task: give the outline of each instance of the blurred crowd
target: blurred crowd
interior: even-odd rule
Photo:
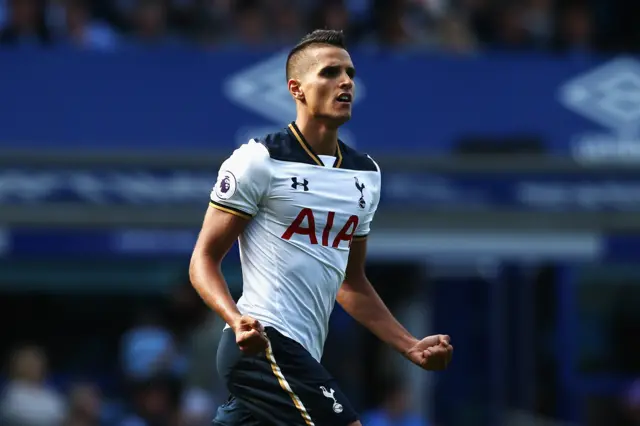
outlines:
[[[514,50],[635,51],[640,47],[640,2],[618,0],[293,0],[0,0],[0,43],[4,45],[41,46],[72,46],[98,50],[125,49],[134,46],[197,46],[208,50],[240,46],[246,48],[289,45],[312,28],[344,29],[351,45],[382,46],[461,52],[472,52],[482,49]]]
[[[15,298],[3,305],[10,296],[4,293],[0,309],[16,326],[3,329],[0,351],[6,358],[5,368],[0,376],[0,426],[209,426],[218,405],[225,401],[227,394],[217,375],[215,358],[224,323],[204,305],[189,284],[183,280],[165,295],[133,297],[98,295],[91,299],[61,293],[57,298],[30,295],[26,304]],[[420,377],[412,366],[354,323],[343,310],[337,307],[331,318],[331,329],[322,362],[337,379],[362,417],[364,426],[435,426],[429,419],[431,412],[417,412],[415,402],[424,407],[430,403],[426,395],[416,396],[410,380],[398,372],[406,369],[413,378]],[[469,399],[470,383],[487,393],[487,381],[477,381],[490,367],[482,352],[475,353],[454,323],[468,329],[469,316],[456,313],[448,322],[462,349],[458,355],[458,368],[463,367],[464,383],[456,382],[455,374],[448,373],[447,382],[455,383],[455,400],[437,401],[463,409],[466,422],[440,423],[436,426],[474,425],[473,418],[479,414]],[[635,304],[616,305],[615,327],[603,333],[612,337],[614,343],[592,337],[593,351],[602,352],[609,364],[626,372],[637,372],[638,345],[632,344],[638,333]],[[540,394],[536,405],[542,414],[552,415],[554,402],[559,391],[552,361],[557,352],[553,337],[542,330],[553,330],[554,324],[548,313],[550,303],[537,303],[539,311],[535,314],[547,325],[539,329],[536,359]],[[590,399],[586,406],[596,420],[585,424],[592,425],[640,426],[640,379],[623,393],[602,399]],[[422,303],[411,303],[399,295],[394,304],[390,295],[399,284],[391,278],[377,276],[378,288],[404,323]],[[456,300],[458,306],[466,299],[479,299],[478,282],[471,281],[463,287],[450,285],[453,281],[442,284],[467,297]],[[603,326],[589,317],[582,317],[585,333]],[[473,332],[482,343],[486,345],[486,332],[481,327]],[[466,361],[472,364],[471,371],[462,366]],[[474,322],[483,322],[479,313]]]
[[[0,401],[0,423],[4,426],[196,426],[210,424],[216,405],[226,397],[216,378],[215,356],[217,344],[223,325],[201,302],[188,284],[179,286],[164,305],[150,301],[147,308],[134,310],[133,319],[128,328],[118,333],[119,341],[114,342],[118,353],[107,366],[101,365],[101,359],[110,357],[110,351],[94,356],[91,349],[92,344],[81,336],[55,337],[50,342],[26,343],[15,348],[9,355],[7,375]],[[48,358],[62,357],[69,363],[79,365],[67,367],[67,375],[60,375]],[[113,335],[109,332],[96,329],[93,333],[108,342]],[[71,330],[72,335],[79,330]]]
[[[36,320],[34,326],[42,331],[39,339],[26,323],[17,329],[20,339],[2,338],[17,343],[10,351],[4,343],[0,348],[7,356],[5,374],[0,374],[0,426],[209,426],[216,409],[229,396],[217,377],[216,352],[224,324],[221,319],[205,306],[188,282],[183,281],[166,296],[138,299],[117,299],[116,304],[128,304],[117,308],[104,296],[108,316],[92,302],[84,302],[93,313],[82,314],[75,308],[75,312],[60,312],[53,308],[50,299],[47,303],[54,316],[49,322],[60,323],[53,328]],[[358,339],[352,321],[340,310],[332,318],[332,334],[327,345],[323,362],[341,381],[371,426],[428,426],[428,422],[410,409],[406,386],[385,367],[373,368],[365,366],[368,360],[352,359],[362,353],[353,350],[345,351],[345,347],[353,348]],[[363,372],[370,379],[375,380],[377,393],[372,400],[365,402]],[[77,304],[79,299],[63,295],[69,305]],[[17,323],[22,323],[21,319],[11,314]]]

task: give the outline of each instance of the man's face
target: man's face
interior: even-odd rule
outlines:
[[[335,125],[340,125],[350,120],[355,91],[354,80],[355,70],[349,54],[346,50],[332,46],[311,46],[305,54],[309,56],[310,66],[299,79],[300,89],[304,96],[304,102],[311,117],[326,119]]]

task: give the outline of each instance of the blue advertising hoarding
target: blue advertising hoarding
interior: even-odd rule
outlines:
[[[477,261],[478,259],[542,261],[557,260],[575,262],[628,262],[635,263],[640,255],[640,239],[635,236],[622,236],[588,232],[575,233],[567,232],[542,233],[538,232],[470,232],[440,231],[411,233],[375,231],[370,238],[368,250],[370,259],[399,259],[423,262],[452,259]],[[138,228],[90,229],[36,229],[22,228],[0,229],[0,257],[17,258],[79,259],[104,258],[158,258],[189,257],[193,249],[199,229],[144,229]],[[228,263],[239,263],[238,249],[234,248],[228,253]]]
[[[413,212],[455,211],[472,213],[480,211],[560,212],[573,213],[596,212],[640,212],[640,173],[633,172],[563,173],[462,173],[458,172],[422,173],[384,172],[380,211],[401,214],[409,209]],[[210,190],[217,172],[174,169],[119,168],[103,169],[14,168],[0,170],[0,206],[21,206],[46,211],[48,205],[127,207],[153,210],[162,206],[178,209],[185,207],[206,207]],[[509,233],[498,239],[495,233],[451,232],[437,233],[393,232],[382,229],[372,239],[371,254],[385,256],[437,256],[514,255],[528,257],[558,256],[585,259],[635,259],[640,253],[640,240],[634,236],[610,237],[597,233],[572,234],[559,232]],[[189,254],[197,236],[196,229],[138,229],[134,228],[92,229],[32,229],[19,227],[0,230],[0,253],[9,256],[184,256]]]
[[[135,151],[202,151],[224,153],[250,138],[275,129],[294,118],[294,106],[286,89],[283,53],[211,52],[178,51],[158,52],[128,52],[109,54],[66,52],[35,53],[0,51],[0,148]],[[344,129],[343,139],[375,155],[443,155],[451,152],[460,138],[468,136],[505,137],[511,135],[527,135],[539,138],[548,152],[561,156],[640,158],[640,63],[632,58],[559,57],[551,56],[490,54],[468,57],[416,54],[353,52],[353,59],[358,71],[358,93],[353,120]]]
[[[640,211],[640,172],[550,173],[465,173],[455,172],[419,173],[383,172],[383,184],[380,210],[402,212],[409,208],[415,211],[435,211],[447,209],[462,211],[494,210],[568,212],[619,211]],[[58,204],[118,206],[205,206],[217,175],[216,167],[209,171],[197,171],[186,169],[158,169],[136,168],[88,169],[28,168],[0,169],[0,205],[37,205]]]

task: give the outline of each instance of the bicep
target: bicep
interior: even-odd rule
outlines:
[[[213,260],[220,262],[233,245],[241,233],[242,233],[249,222],[245,217],[222,210],[213,206],[209,206],[204,219],[201,231],[198,237],[194,251],[194,256],[201,254],[206,255]]]

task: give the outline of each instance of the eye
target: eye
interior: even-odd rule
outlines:
[[[354,79],[356,74],[356,72],[354,68],[352,67],[348,67],[346,71],[348,76],[352,79]]]
[[[321,70],[320,75],[327,78],[335,78],[340,75],[340,67],[338,66],[328,66],[330,67],[326,67]]]

